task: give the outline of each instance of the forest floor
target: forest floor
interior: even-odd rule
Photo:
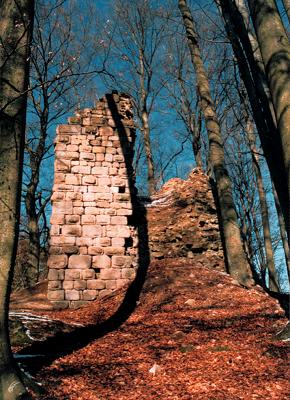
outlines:
[[[120,290],[113,296],[105,298],[81,309],[56,311],[45,310],[45,301],[38,290],[30,299],[29,307],[33,313],[70,324],[75,323],[80,324],[75,330],[40,341],[18,351],[18,356],[22,354],[24,366],[43,387],[44,393],[35,397],[40,400],[158,400],[208,400],[265,399],[287,400],[290,393],[290,376],[287,360],[290,342],[278,340],[275,334],[284,327],[287,321],[278,303],[266,294],[257,286],[250,290],[243,289],[226,274],[207,268],[194,265],[194,260],[180,259],[165,259],[152,263],[139,297],[138,289]],[[12,308],[19,309],[21,295],[14,299]],[[25,355],[37,355],[25,361]]]

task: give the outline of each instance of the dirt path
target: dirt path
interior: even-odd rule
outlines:
[[[75,350],[71,347],[61,358],[52,357],[51,365],[43,366],[35,375],[38,381],[42,382],[47,393],[37,399],[86,400],[149,400],[154,399],[175,400],[208,400],[265,399],[287,400],[289,393],[289,373],[287,367],[287,353],[289,342],[274,340],[275,333],[286,324],[283,314],[275,300],[269,298],[261,289],[245,290],[237,286],[231,278],[219,272],[189,264],[187,260],[163,260],[152,265],[136,309],[125,323],[115,330],[108,330],[106,334],[99,334],[99,324],[115,312],[121,300],[122,292],[117,296],[83,309],[74,311],[47,312],[47,315],[59,318],[65,321],[80,322],[84,324],[96,324],[91,330],[87,345],[84,336]],[[93,341],[94,333],[100,337]]]

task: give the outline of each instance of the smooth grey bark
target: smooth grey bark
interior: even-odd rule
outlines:
[[[10,346],[8,328],[8,317],[10,293],[17,246],[20,208],[21,185],[25,132],[25,122],[28,79],[29,56],[34,7],[34,2],[30,0],[0,0],[0,13],[1,29],[0,38],[1,42],[0,53],[0,227],[0,349],[0,400],[11,400],[27,398],[26,391],[17,366],[13,359]]]
[[[142,128],[141,128],[143,135],[145,151],[147,163],[147,174],[148,190],[150,197],[154,194],[156,189],[154,161],[153,160],[151,142],[150,138],[149,115],[147,108],[148,93],[146,89],[145,81],[145,77],[144,56],[142,49],[139,49],[139,54],[140,76],[140,85],[141,95],[140,99],[141,107],[141,118]]]
[[[257,150],[255,144],[255,136],[253,130],[253,124],[249,117],[245,117],[247,118],[247,124],[246,128],[251,154],[253,167],[256,177],[260,206],[261,216],[263,231],[264,245],[266,257],[266,265],[269,275],[269,289],[276,292],[280,292],[280,288],[275,266],[274,257],[274,252],[272,244],[270,226],[268,208],[262,175],[259,162],[259,158]]]
[[[271,94],[277,121],[277,136],[275,140],[280,142],[282,147],[282,151],[280,155],[283,161],[284,170],[286,173],[286,178],[284,182],[284,186],[287,190],[287,194],[286,198],[281,198],[280,193],[280,189],[275,185],[284,217],[288,236],[288,243],[290,238],[290,212],[289,208],[290,202],[290,127],[290,48],[289,41],[275,2],[274,0],[248,0],[252,19],[255,29],[265,67],[265,70]]]
[[[242,240],[232,193],[231,181],[225,166],[223,144],[220,127],[218,121],[213,101],[211,96],[209,83],[206,71],[202,61],[201,54],[198,43],[198,39],[194,24],[193,18],[185,0],[179,0],[178,4],[186,31],[187,39],[192,61],[196,75],[196,79],[201,108],[205,122],[209,140],[209,161],[215,177],[218,198],[221,217],[221,221],[225,247],[225,255],[227,260],[229,273],[243,285],[249,287],[253,284],[250,266],[243,248]]]
[[[225,28],[232,45],[233,49],[238,65],[241,77],[245,85],[252,110],[253,117],[261,142],[262,147],[268,164],[271,177],[276,189],[282,209],[289,208],[289,198],[287,185],[284,184],[288,180],[282,155],[283,151],[280,136],[278,132],[276,113],[273,113],[274,107],[265,74],[265,68],[264,61],[261,63],[261,51],[253,52],[253,41],[250,37],[245,7],[241,8],[242,0],[228,1],[230,0],[215,0],[219,6],[225,21]],[[285,222],[287,217],[284,211]]]
[[[283,5],[289,21],[290,23],[290,0],[282,0]]]

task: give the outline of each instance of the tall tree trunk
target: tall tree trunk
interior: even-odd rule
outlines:
[[[289,206],[290,186],[290,137],[289,133],[290,129],[290,48],[289,41],[277,8],[275,0],[248,0],[249,5],[252,18],[265,67],[266,74],[270,89],[277,121],[278,133],[276,140],[281,142],[282,146],[282,156],[284,164],[284,171],[286,171],[286,181],[284,184],[288,191],[287,199],[280,197],[277,185],[276,188],[285,221],[289,242],[290,236]]]
[[[282,241],[285,256],[285,260],[287,268],[288,278],[290,284],[290,254],[289,245],[288,243],[286,229],[279,201],[274,185],[272,183],[272,189],[274,197],[276,209],[278,217],[279,226],[281,239]]]
[[[187,96],[187,93],[185,88],[185,84],[184,80],[182,76],[182,66],[179,66],[177,80],[179,84],[182,99],[181,102],[182,112],[184,116],[184,121],[186,121],[187,130],[189,131],[192,138],[192,147],[197,167],[202,169],[201,144],[201,125],[199,119],[199,115],[196,121],[196,117],[191,109]]]
[[[0,271],[0,352],[0,399],[5,400],[12,400],[24,398],[26,391],[13,358],[10,347],[8,328],[8,314],[9,302],[16,252],[18,235],[22,171],[25,131],[26,97],[27,99],[29,52],[29,46],[31,35],[34,6],[34,2],[30,0],[1,0],[0,5],[1,37],[0,58],[0,195]]]
[[[283,5],[285,9],[285,11],[287,15],[289,21],[290,23],[290,0],[283,0],[282,3],[283,1]]]
[[[249,36],[248,22],[244,23],[248,16],[245,16],[245,8],[241,9],[242,0],[237,0],[233,1],[227,0],[216,0],[220,7],[225,21],[225,27],[233,48],[238,64],[241,77],[245,85],[252,110],[254,119],[259,135],[264,153],[268,164],[271,177],[277,191],[281,205],[283,210],[289,207],[289,198],[287,186],[287,175],[282,157],[282,145],[277,127],[277,115],[273,116],[273,104],[265,86],[265,80],[263,76],[265,72],[265,65],[262,69],[262,64],[260,60],[259,52],[253,52],[253,40]]]
[[[145,86],[145,78],[144,59],[144,55],[142,50],[140,48],[139,53],[140,75],[141,101],[141,114],[142,130],[143,134],[145,151],[147,163],[147,173],[148,191],[150,196],[154,194],[156,189],[155,174],[154,162],[153,160],[151,143],[150,136],[149,120],[149,116],[147,108],[147,101],[148,93]],[[147,78],[150,79],[150,77]]]
[[[274,254],[271,237],[269,218],[267,201],[266,200],[266,195],[263,183],[262,175],[259,163],[259,160],[256,147],[255,146],[255,138],[253,130],[253,124],[247,116],[247,124],[246,129],[251,152],[253,167],[256,176],[259,199],[261,212],[261,217],[263,229],[264,246],[265,250],[266,258],[266,264],[269,275],[269,289],[276,292],[280,292],[279,282],[277,276],[274,260]]]
[[[227,171],[225,167],[223,146],[220,128],[217,118],[213,100],[211,96],[209,83],[202,59],[198,43],[197,35],[191,13],[185,0],[179,0],[178,4],[185,26],[192,61],[196,74],[197,87],[201,102],[201,107],[204,117],[209,139],[210,164],[213,170],[216,182],[218,199],[220,208],[223,233],[224,234],[225,250],[228,266],[229,273],[243,285],[248,287],[252,285],[252,277],[251,270],[242,245],[241,235],[234,203],[230,179]]]

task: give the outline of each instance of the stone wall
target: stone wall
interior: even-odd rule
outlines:
[[[132,163],[135,134],[131,104],[128,96],[113,93],[98,101],[94,109],[85,109],[68,119],[68,124],[58,126],[55,142],[55,173],[52,200],[52,210],[50,240],[50,255],[48,261],[49,272],[48,277],[48,299],[59,307],[76,307],[112,292],[134,278],[137,264],[137,241],[136,228],[129,223],[132,215],[135,189],[132,174]]]
[[[202,265],[223,271],[225,270],[222,243],[220,235],[217,213],[212,192],[211,184],[207,175],[203,173],[200,169],[196,168],[189,175],[187,180],[176,178],[170,180],[152,197],[152,201],[147,203],[146,209],[146,213],[148,236],[148,243],[151,260],[158,259],[184,257],[194,259],[197,265]]]

